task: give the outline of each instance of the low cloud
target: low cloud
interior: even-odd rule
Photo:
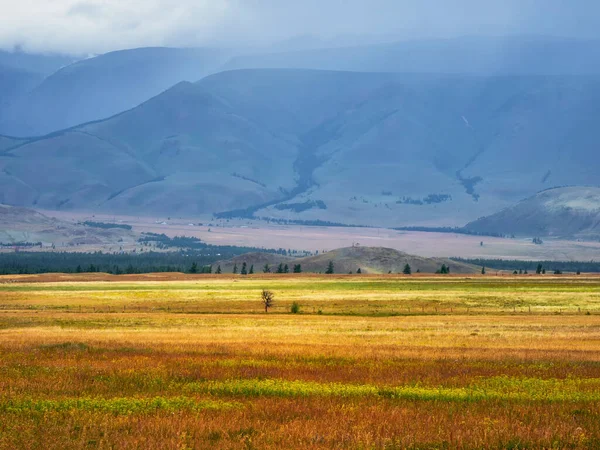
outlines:
[[[325,40],[341,35],[368,36],[383,36],[401,39],[432,37],[448,37],[470,34],[539,34],[593,38],[598,37],[597,18],[600,13],[600,2],[589,0],[363,0],[55,0],[0,0],[0,47],[7,49],[18,47],[28,51],[63,52],[82,54],[145,46],[262,45],[300,35],[313,35]]]

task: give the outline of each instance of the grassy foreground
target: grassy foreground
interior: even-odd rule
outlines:
[[[0,277],[0,448],[134,448],[138,449],[235,448],[423,448],[600,448],[600,277],[320,277],[316,276],[196,277],[123,277],[115,279],[96,275],[60,280],[56,277]],[[277,304],[268,315],[263,314],[258,294],[263,287],[274,291]],[[292,301],[300,303],[301,314],[289,314]]]

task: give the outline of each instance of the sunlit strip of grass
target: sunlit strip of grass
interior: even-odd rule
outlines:
[[[276,397],[302,397],[319,396],[342,397],[361,397],[370,396],[386,398],[422,401],[438,401],[461,402],[499,400],[522,401],[546,401],[553,402],[576,401],[600,401],[600,390],[580,391],[557,380],[552,383],[546,383],[542,380],[531,379],[525,383],[511,385],[510,379],[494,383],[470,386],[461,388],[414,386],[384,387],[338,383],[322,383],[306,381],[292,381],[276,379],[243,379],[241,380],[211,381],[184,385],[184,390],[197,393],[251,397],[269,396]]]
[[[241,407],[239,403],[214,400],[198,400],[186,397],[179,397],[167,398],[163,397],[141,398],[126,398],[105,399],[101,398],[71,398],[54,400],[42,399],[38,400],[32,399],[12,399],[0,401],[0,414],[13,413],[37,413],[75,411],[98,412],[109,413],[117,415],[144,414],[158,412],[217,410],[230,409]]]

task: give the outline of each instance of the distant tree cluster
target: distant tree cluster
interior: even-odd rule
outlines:
[[[450,267],[443,264],[441,268],[437,271],[436,270],[436,274],[450,274]]]
[[[283,203],[275,205],[275,208],[279,210],[290,210],[294,212],[299,213],[312,209],[317,209],[326,210],[327,208],[326,204],[321,200],[307,200],[306,202],[300,203],[295,203],[285,204]]]
[[[552,272],[559,271],[563,273],[579,273],[583,272],[592,273],[600,273],[600,261],[589,261],[585,262],[579,261],[527,261],[513,260],[491,259],[475,259],[453,258],[453,260],[479,266],[484,266],[491,269],[508,271],[512,272],[516,270],[519,273],[526,274],[535,272],[537,274],[544,274],[547,270]]]
[[[398,204],[404,204],[421,206],[422,205],[426,205],[437,204],[450,201],[452,200],[452,196],[447,194],[429,194],[428,196],[421,199],[415,199],[411,197],[403,197],[395,202]]]
[[[89,227],[104,229],[119,229],[132,230],[132,226],[131,225],[123,224],[107,223],[90,221],[86,221],[82,224]]]
[[[412,231],[425,232],[448,233],[476,236],[498,237],[501,238],[514,238],[514,235],[506,235],[501,233],[489,232],[475,231],[467,228],[461,227],[436,227],[414,226],[410,226],[406,227],[397,227],[392,229],[399,231]]]
[[[159,252],[151,251],[131,253],[116,252],[112,253],[94,252],[87,253],[71,252],[36,252],[22,251],[11,253],[0,253],[0,274],[74,273],[81,272],[102,272],[119,275],[140,273],[165,272],[211,273],[214,264],[221,260],[233,258],[249,252],[265,252],[265,250],[256,248],[227,246],[213,246],[202,243],[202,249],[190,249],[168,252]],[[220,273],[222,268],[218,267],[216,273]],[[279,253],[276,249],[268,253]],[[252,266],[248,269],[254,270]]]

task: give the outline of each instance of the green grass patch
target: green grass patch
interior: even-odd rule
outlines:
[[[159,397],[151,398],[113,398],[109,399],[97,398],[71,398],[55,400],[12,399],[0,401],[0,413],[9,413],[24,414],[54,412],[77,411],[110,413],[117,415],[146,414],[161,412],[217,410],[238,408],[242,406],[238,403],[218,401],[219,400],[198,400],[187,397],[175,397],[171,398]]]
[[[185,391],[204,394],[255,397],[267,396],[276,397],[306,397],[315,396],[338,397],[354,397],[377,396],[386,398],[419,401],[438,401],[463,402],[505,400],[512,401],[544,401],[551,402],[578,401],[591,402],[600,401],[600,379],[588,379],[548,380],[501,377],[493,377],[463,388],[419,386],[380,387],[366,384],[322,383],[307,381],[292,381],[276,379],[251,379],[201,382],[188,384],[182,387]]]

